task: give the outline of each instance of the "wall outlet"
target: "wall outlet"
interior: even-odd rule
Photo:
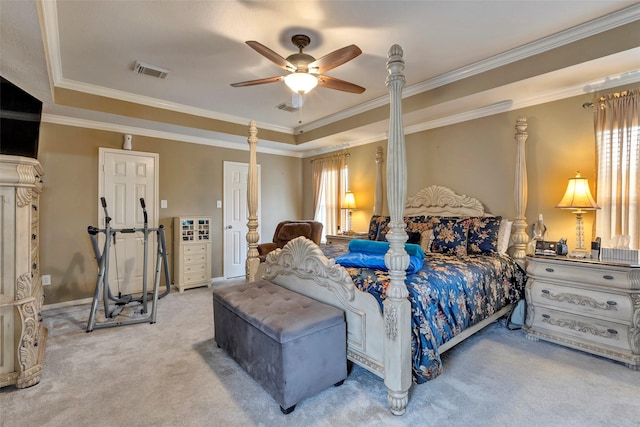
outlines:
[[[43,275],[41,279],[42,279],[42,285],[44,286],[51,285],[51,275]]]

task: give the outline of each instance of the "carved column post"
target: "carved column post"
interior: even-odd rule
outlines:
[[[527,225],[526,218],[526,212],[528,197],[528,189],[525,144],[528,135],[526,131],[527,127],[527,122],[525,117],[517,117],[515,138],[517,146],[515,185],[515,198],[516,216],[513,223],[512,242],[514,247],[513,257],[522,263],[526,255],[526,247],[529,240],[529,236],[526,232]]]
[[[388,76],[386,82],[390,92],[390,119],[387,155],[387,198],[390,215],[389,231],[386,237],[391,246],[385,256],[385,263],[389,270],[390,282],[383,306],[385,326],[384,349],[384,379],[388,392],[388,401],[393,415],[403,415],[408,401],[408,391],[411,385],[411,308],[405,283],[406,271],[410,261],[404,246],[408,238],[403,219],[407,183],[406,172],[406,159],[402,115],[402,89],[405,85],[403,52],[400,46],[394,45],[389,49],[387,65]]]
[[[257,230],[258,224],[257,214],[258,204],[258,179],[256,153],[256,146],[258,142],[256,122],[252,120],[249,125],[249,135],[248,140],[250,156],[247,184],[247,203],[249,215],[249,219],[247,225],[249,230],[246,236],[248,244],[248,250],[246,262],[246,279],[249,283],[255,281],[257,272],[259,265],[259,254],[257,249],[259,237]]]
[[[382,215],[383,195],[382,170],[383,154],[382,156],[383,149],[379,145],[376,150],[376,156],[375,161],[377,166],[376,171],[376,184],[374,198],[373,215]]]

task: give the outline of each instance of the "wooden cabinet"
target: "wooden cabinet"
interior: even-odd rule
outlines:
[[[529,277],[526,286],[527,315],[525,328],[528,338],[547,340],[625,363],[629,367],[636,370],[640,369],[640,265],[621,264],[587,260],[577,260],[561,257],[527,257],[527,273]]]
[[[40,380],[44,362],[47,331],[43,326],[40,315],[44,297],[40,276],[39,253],[39,194],[42,189],[41,177],[45,174],[38,160],[18,156],[0,155],[0,223],[2,247],[0,249],[0,387],[14,385],[18,388],[24,388],[37,384]]]
[[[197,217],[174,217],[174,232],[173,244],[174,252],[174,284],[180,292],[190,288],[211,285],[211,225],[212,221],[211,217],[201,216]]]

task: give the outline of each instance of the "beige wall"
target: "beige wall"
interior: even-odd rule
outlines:
[[[123,135],[118,133],[43,123],[41,129],[39,159],[45,169],[44,188],[41,198],[41,273],[52,275],[52,285],[45,288],[46,294],[45,304],[51,304],[92,297],[95,286],[97,267],[86,228],[90,225],[97,226],[98,210],[98,147],[121,148]],[[182,215],[209,215],[213,217],[213,244],[212,277],[222,277],[223,253],[222,231],[223,209],[216,209],[216,200],[223,200],[223,161],[248,162],[248,151],[227,149],[133,135],[133,148],[137,151],[159,153],[159,165],[160,175],[159,198],[168,201],[168,208],[159,210],[160,223],[166,227],[170,260],[172,255],[172,217]],[[258,153],[257,159],[262,169],[262,204],[261,241],[270,241],[278,221],[285,218],[301,218],[301,159]]]
[[[566,236],[570,250],[575,246],[575,215],[568,211],[554,208],[563,196],[568,181],[578,170],[589,179],[592,192],[596,196],[595,179],[596,161],[592,111],[583,109],[582,104],[592,100],[593,94],[580,96],[496,115],[405,136],[408,173],[408,197],[425,186],[436,184],[448,186],[459,193],[475,197],[484,202],[489,212],[511,218],[515,216],[513,197],[514,190],[516,146],[514,138],[516,117],[523,115],[528,119],[528,136],[526,144],[529,195],[526,216],[530,225],[542,214],[548,228],[547,239],[556,241]],[[350,149],[351,155],[349,159],[350,185],[358,202],[359,210],[352,215],[355,231],[366,231],[372,211],[375,176],[375,152],[377,146],[382,146],[386,157],[386,140]],[[586,244],[592,239],[593,213],[584,214]],[[305,188],[310,188],[311,167],[309,162],[303,162]],[[308,216],[312,210],[312,197],[307,191],[304,197],[304,213]],[[386,181],[386,169],[382,178]],[[611,88],[607,93],[617,91]]]

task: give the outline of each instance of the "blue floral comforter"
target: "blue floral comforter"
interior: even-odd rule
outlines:
[[[416,273],[407,276],[406,282],[412,309],[412,340],[413,378],[416,383],[421,383],[434,378],[442,372],[442,365],[438,348],[464,330],[498,311],[505,306],[516,302],[522,298],[526,276],[524,272],[511,257],[504,255],[476,255],[460,256],[431,253],[427,253],[423,267]],[[357,287],[362,290],[371,293],[381,305],[386,296],[385,292],[390,280],[386,271],[363,268],[346,268]],[[325,252],[327,256],[334,256],[341,251],[335,246]]]

